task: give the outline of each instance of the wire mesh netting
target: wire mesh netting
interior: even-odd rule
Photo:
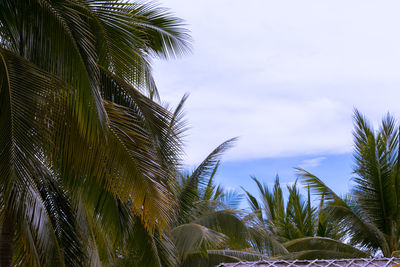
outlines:
[[[400,266],[400,258],[359,258],[357,259],[344,259],[310,260],[291,260],[293,261],[285,260],[265,260],[254,262],[221,263],[218,267],[290,267],[298,266],[307,267],[366,267],[374,267],[389,266],[387,267]]]

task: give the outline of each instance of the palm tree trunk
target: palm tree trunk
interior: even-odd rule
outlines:
[[[11,266],[14,246],[15,221],[15,219],[13,215],[10,211],[6,210],[4,216],[3,224],[1,229],[0,240],[0,266],[3,267],[7,267]]]

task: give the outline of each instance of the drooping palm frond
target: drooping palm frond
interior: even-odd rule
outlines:
[[[351,259],[352,258],[365,257],[369,257],[368,253],[360,250],[348,244],[343,243],[340,241],[329,238],[323,237],[305,237],[303,238],[295,239],[287,242],[283,244],[290,253],[294,252],[317,251],[315,250],[324,251],[329,251],[333,253],[339,253],[337,254],[343,253],[347,255],[352,255]]]
[[[280,255],[288,253],[286,249],[281,242],[281,238],[270,231],[269,230],[264,221],[259,219],[258,212],[252,212],[245,215],[242,219],[247,227],[248,238],[247,240],[250,245],[251,250],[255,250],[257,253],[261,253],[269,256],[274,255]]]
[[[59,167],[64,181],[72,191],[77,190],[79,192],[87,190],[90,196],[90,191],[97,190],[96,183],[104,188],[123,201],[133,201],[132,209],[139,215],[143,217],[151,232],[157,219],[160,227],[166,224],[171,216],[169,212],[171,205],[168,201],[172,200],[171,192],[167,192],[170,187],[168,182],[171,178],[172,169],[167,165],[176,160],[167,154],[161,155],[162,148],[154,143],[154,137],[159,133],[153,133],[135,110],[106,101],[105,105],[110,121],[110,133],[107,138],[97,142],[88,143],[84,139],[79,137],[79,133],[69,125],[62,126],[58,131],[70,133],[66,135],[60,135],[61,142],[65,142],[69,150],[59,150],[56,155],[61,155],[54,159]],[[152,112],[152,106],[145,102],[142,108],[145,112]],[[169,129],[164,127],[165,131],[158,138],[169,138]],[[168,121],[163,121],[164,126],[168,128]],[[154,119],[153,123],[160,123],[160,120]],[[152,198],[146,198],[145,195],[152,195]],[[62,161],[56,162],[59,157]],[[144,97],[139,94],[137,98]],[[142,208],[143,203],[146,209]]]
[[[107,262],[103,256],[115,260],[115,246],[100,245],[101,238],[105,243],[119,236],[126,238],[124,231],[104,234],[101,230],[104,217],[111,215],[117,209],[128,204],[128,212],[140,217],[144,227],[151,237],[154,229],[167,227],[173,215],[170,208],[173,203],[171,179],[175,173],[174,165],[179,158],[180,144],[176,132],[179,128],[171,129],[172,114],[140,93],[135,87],[155,96],[155,87],[149,63],[150,57],[175,55],[188,50],[187,35],[180,21],[158,7],[147,4],[131,4],[118,1],[65,1],[43,0],[13,1],[6,0],[0,3],[0,85],[1,103],[0,116],[2,149],[0,153],[1,197],[0,217],[2,230],[0,239],[1,265],[10,266],[13,254],[13,242],[17,242],[14,260],[20,264],[39,265],[84,265],[88,262]],[[85,259],[76,231],[76,221],[88,223],[87,227],[81,227],[80,235],[86,231],[89,259]],[[75,218],[75,208],[81,211],[79,217],[86,220]],[[105,194],[108,204],[96,205],[104,200]],[[118,219],[127,219],[118,212]],[[95,232],[99,234],[96,241],[93,237]],[[119,205],[107,205],[113,201]],[[99,207],[108,209],[101,212]]]
[[[300,178],[310,185],[311,189],[314,189],[316,193],[330,200],[324,209],[325,214],[330,221],[340,222],[344,229],[351,229],[351,236],[355,244],[359,243],[363,246],[369,246],[373,248],[381,247],[382,251],[386,251],[384,253],[389,250],[387,243],[381,231],[374,225],[364,219],[355,205],[351,205],[337,195],[317,177],[302,169],[298,169],[298,174]]]
[[[70,87],[76,89],[76,94],[70,100],[78,119],[81,132],[88,137],[95,138],[107,122],[98,88],[99,80],[99,73],[96,63],[95,42],[85,18],[78,12],[80,4],[75,1],[39,1],[35,0],[23,1],[7,1],[1,3],[0,19],[6,29],[3,33],[8,40],[12,40],[12,44],[6,43],[1,46],[22,56],[43,70],[52,73],[60,78]]]
[[[163,232],[157,233],[153,235],[150,234],[143,225],[139,217],[135,217],[135,223],[132,230],[133,230],[128,239],[124,241],[125,245],[120,252],[123,253],[117,261],[117,266],[171,266],[169,267],[177,266],[177,256],[175,250],[175,245],[170,237]]]
[[[145,90],[149,92],[150,96],[158,97],[157,89],[152,76],[150,62],[150,58],[154,56],[166,58],[174,57],[186,54],[191,50],[190,39],[188,32],[185,28],[182,20],[174,16],[166,9],[160,7],[153,3],[140,3],[116,1],[90,1],[84,1],[90,22],[94,30],[94,35],[99,42],[97,46],[97,52],[100,57],[100,65],[113,72],[141,90]]]
[[[74,224],[74,213],[69,205],[69,201],[59,184],[57,177],[49,164],[46,154],[55,145],[48,142],[55,132],[53,128],[57,122],[52,120],[51,115],[60,111],[58,107],[59,101],[50,102],[64,86],[57,77],[45,72],[14,53],[0,49],[0,70],[2,79],[0,84],[1,106],[0,120],[1,126],[0,133],[2,150],[0,154],[0,184],[2,200],[2,226],[3,230],[12,225],[8,232],[3,232],[0,238],[1,248],[6,249],[13,240],[15,229],[18,233],[21,241],[26,243],[25,251],[21,252],[21,247],[16,247],[19,252],[29,254],[25,257],[16,257],[21,261],[34,262],[39,265],[46,262],[79,266],[82,262],[83,254]],[[10,254],[13,250],[2,251],[0,259],[2,265],[6,266],[10,265]],[[40,112],[32,112],[32,109]],[[69,260],[75,258],[74,262]]]
[[[216,231],[210,229],[204,226],[194,223],[189,223],[178,226],[171,230],[171,235],[178,252],[179,257],[184,261],[189,254],[198,253],[203,253],[205,256],[207,249],[212,249],[219,248],[227,242],[228,238],[223,234]]]
[[[248,247],[248,229],[246,225],[236,210],[218,210],[203,214],[194,220],[193,222],[201,225],[225,235],[229,238],[229,244],[228,244],[231,249],[238,248]]]

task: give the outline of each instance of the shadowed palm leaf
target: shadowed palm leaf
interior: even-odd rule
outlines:
[[[330,255],[336,255],[335,258],[353,258],[368,257],[369,254],[358,249],[352,246],[330,238],[322,237],[306,237],[292,240],[283,244],[290,253],[287,257],[295,259],[294,255],[303,255],[298,259],[316,259],[311,255],[314,255],[316,251],[320,251],[322,253],[326,253]],[[323,258],[320,254],[319,259]],[[341,252],[344,255],[340,256]]]

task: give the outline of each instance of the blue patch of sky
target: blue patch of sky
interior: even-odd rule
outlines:
[[[330,155],[302,156],[274,158],[268,158],[251,160],[222,162],[215,179],[216,184],[220,184],[226,189],[230,190],[235,189],[243,193],[241,186],[258,198],[259,194],[255,182],[250,178],[255,177],[272,188],[276,175],[279,175],[280,182],[283,188],[286,188],[286,185],[291,185],[297,180],[295,167],[301,167],[310,172],[318,177],[327,185],[339,195],[343,195],[349,192],[352,187],[351,177],[355,177],[352,172],[353,164],[353,157],[351,153],[344,153],[346,154]],[[248,207],[244,198],[241,207]]]

